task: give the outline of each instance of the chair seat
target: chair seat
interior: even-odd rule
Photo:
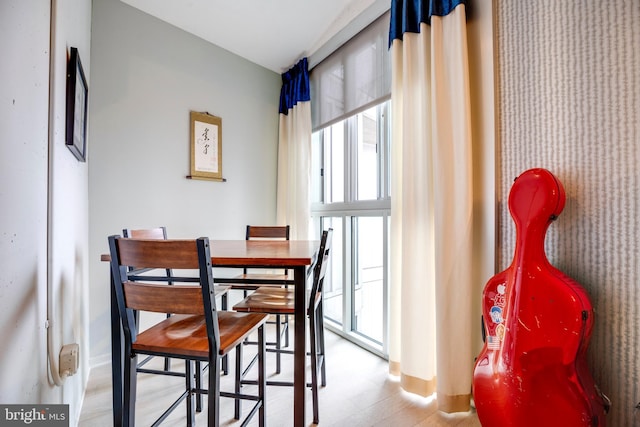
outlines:
[[[192,359],[208,360],[208,342],[204,315],[174,315],[139,334],[131,347],[136,351],[142,353],[162,355],[169,353],[174,356],[181,356]],[[268,315],[255,313],[242,313],[219,311],[217,314],[221,341],[219,353],[221,356],[226,354],[242,341],[243,337],[252,332],[267,321]]]
[[[258,288],[255,292],[249,295],[233,307],[234,310],[242,312],[272,313],[277,314],[295,314],[294,290],[281,288],[272,288],[268,289],[262,288]]]
[[[284,281],[294,283],[294,277],[292,271],[291,273],[283,274],[256,273],[252,273],[242,274],[234,277],[242,280],[248,280],[271,281]]]
[[[220,282],[227,286],[231,286],[232,289],[243,289],[254,290],[261,286],[280,287],[284,285],[293,285],[294,283],[293,273],[283,274],[253,273],[246,273],[235,276],[231,278],[221,279]]]
[[[294,290],[292,289],[265,287],[260,287],[234,306],[233,309],[240,312],[272,313],[275,314],[295,314],[295,309]],[[310,294],[307,291],[307,296]],[[320,299],[317,296],[316,300]]]

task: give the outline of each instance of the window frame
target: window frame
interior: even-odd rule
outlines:
[[[336,122],[314,132],[312,140],[321,147],[314,147],[311,152],[322,157],[319,162],[311,161],[320,170],[314,170],[319,176],[315,183],[321,187],[311,192],[320,195],[320,199],[311,203],[311,214],[316,230],[320,230],[325,226],[323,218],[327,217],[334,221],[338,219],[342,221],[343,235],[340,240],[342,244],[342,322],[326,317],[326,327],[334,332],[381,357],[388,358],[389,310],[389,227],[391,214],[390,179],[391,120],[390,111],[391,105],[389,97],[385,97],[376,104],[377,134],[376,162],[377,172],[377,200],[357,200],[358,171],[357,158],[358,143],[357,136],[358,128],[357,117],[372,106],[360,110],[344,119],[344,164],[342,165],[344,174],[344,201],[336,202],[326,202],[330,169],[327,164],[327,155],[325,130]],[[383,232],[383,270],[382,344],[355,329],[355,300],[357,241],[355,222],[358,217],[382,217]]]

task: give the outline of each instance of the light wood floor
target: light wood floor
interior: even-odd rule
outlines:
[[[397,381],[388,374],[387,362],[332,333],[327,332],[327,386],[320,389],[320,426],[377,426],[394,427],[427,426],[458,426],[462,427],[481,426],[474,411],[469,413],[448,415],[437,411],[435,402],[431,399],[420,398],[402,391]],[[149,426],[166,408],[183,389],[184,379],[139,373],[136,412],[137,426]],[[80,426],[97,427],[112,426],[110,364],[92,369],[79,423]],[[267,425],[271,427],[291,427],[293,392],[292,388],[269,386],[267,390]],[[221,426],[239,426],[240,422],[233,419],[233,404],[231,399],[221,398]],[[185,426],[185,405],[181,404],[162,425],[171,427]],[[278,378],[291,378],[291,356],[284,355],[283,372]],[[268,375],[273,375],[275,363],[274,354],[267,354]],[[307,392],[307,419],[310,426],[312,417],[311,395]],[[222,378],[222,387],[231,390],[233,373]],[[205,410],[195,418],[199,426],[206,426]],[[258,426],[255,418],[249,425]]]

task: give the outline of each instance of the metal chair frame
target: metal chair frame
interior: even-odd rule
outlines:
[[[111,267],[117,303],[124,334],[124,356],[123,426],[135,425],[135,401],[138,367],[137,360],[138,356],[148,355],[183,359],[185,363],[185,390],[163,414],[154,422],[154,426],[161,423],[183,400],[187,401],[187,426],[195,425],[195,417],[193,396],[208,395],[208,426],[219,426],[219,397],[230,397],[236,401],[235,419],[240,419],[240,400],[249,400],[255,402],[242,425],[246,425],[257,412],[260,427],[265,425],[265,357],[264,326],[268,316],[249,317],[245,314],[217,310],[208,239],[186,240],[132,239],[110,236],[108,240],[111,256]],[[234,349],[238,352],[244,339],[255,331],[258,335],[258,390],[256,395],[243,394],[237,389],[233,392],[220,391],[221,358]],[[175,314],[139,333],[138,311],[146,311]],[[194,376],[192,368],[193,362],[208,363],[208,389],[202,389],[197,378],[201,375],[199,369]],[[173,269],[171,277],[144,274],[153,269]],[[197,270],[198,276],[175,276],[177,269]],[[240,377],[241,371],[236,369],[236,384]],[[170,282],[180,285],[168,286],[162,282]],[[188,335],[189,339],[175,338]]]
[[[313,280],[308,297],[307,313],[309,320],[311,368],[311,381],[308,385],[312,390],[314,424],[319,423],[318,379],[320,375],[320,384],[323,388],[326,384],[324,324],[323,301],[323,286],[330,255],[333,229],[329,228],[323,232],[316,262],[313,271]],[[271,287],[261,287],[232,308],[237,311],[244,312],[275,314],[293,314],[295,309],[293,293],[292,289],[275,289]],[[256,384],[256,380],[244,380],[245,376],[258,359],[253,358],[242,372],[240,384]],[[270,380],[265,383],[272,386],[293,386],[293,382],[285,381]],[[279,353],[294,354],[291,350],[273,349]]]

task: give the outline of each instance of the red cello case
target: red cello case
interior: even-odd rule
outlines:
[[[509,195],[509,209],[516,226],[516,244],[514,258],[509,267],[489,280],[483,291],[482,303],[485,343],[474,367],[473,394],[479,420],[483,426],[546,427],[605,426],[605,415],[608,408],[608,399],[598,391],[587,365],[586,354],[593,326],[594,314],[588,295],[580,285],[550,264],[544,252],[544,240],[547,229],[565,207],[565,193],[562,185],[553,174],[544,169],[530,169],[516,178]]]

